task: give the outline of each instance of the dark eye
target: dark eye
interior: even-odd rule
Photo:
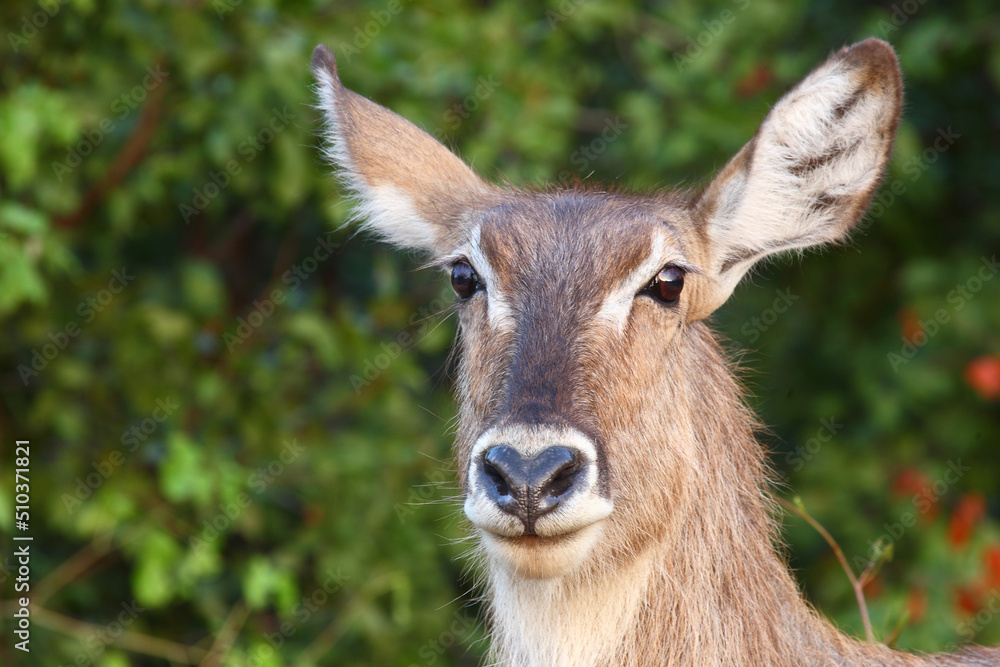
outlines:
[[[459,261],[453,267],[451,277],[452,286],[456,294],[461,300],[465,300],[471,297],[481,287],[477,276],[471,265],[463,261]]]
[[[685,272],[677,267],[669,266],[662,269],[648,286],[647,290],[653,297],[666,304],[672,304],[676,303],[683,289]]]

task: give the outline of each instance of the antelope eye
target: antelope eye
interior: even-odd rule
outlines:
[[[480,289],[480,283],[474,270],[468,262],[459,261],[452,268],[451,280],[452,286],[457,296],[463,301],[468,299]]]
[[[662,269],[653,280],[648,288],[649,293],[655,298],[664,303],[672,305],[676,303],[683,289],[685,273],[680,268],[669,266]]]

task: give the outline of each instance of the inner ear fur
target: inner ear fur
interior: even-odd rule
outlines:
[[[498,189],[482,180],[472,169],[434,138],[411,122],[345,87],[339,78],[335,57],[321,44],[313,52],[312,69],[318,85],[319,105],[325,116],[326,157],[338,168],[338,174],[355,201],[355,215],[368,228],[384,239],[399,246],[427,251],[433,255],[443,255],[460,243],[470,212],[485,205],[498,194]]]
[[[706,317],[726,300],[745,273],[759,260],[775,253],[843,241],[862,216],[885,173],[902,107],[902,79],[896,55],[887,43],[873,38],[837,51],[776,103],[751,140],[734,156],[695,202],[695,213],[704,228],[714,289],[706,290],[694,318]]]

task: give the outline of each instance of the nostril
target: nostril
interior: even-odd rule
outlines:
[[[538,505],[537,510],[539,514],[547,513],[556,509],[573,487],[583,467],[575,453],[562,447],[554,447],[542,453],[547,459],[548,466],[539,472],[542,478],[537,486],[538,494]]]
[[[496,491],[499,496],[510,496],[510,489],[506,479],[500,471],[487,460],[484,460],[483,470],[485,474],[493,484]]]
[[[524,471],[526,462],[515,449],[505,445],[500,445],[489,449],[483,458],[481,470],[487,484],[491,487],[487,492],[500,507],[507,509],[519,505],[525,494],[526,481]]]
[[[544,489],[543,493],[548,496],[554,498],[558,498],[567,492],[572,486],[577,476],[581,470],[581,466],[576,461],[565,464],[563,467],[556,471]]]

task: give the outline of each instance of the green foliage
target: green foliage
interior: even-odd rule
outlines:
[[[1000,376],[1000,279],[977,278],[1000,247],[1000,200],[995,195],[1000,73],[997,14],[989,3],[836,3],[725,0],[652,3],[570,0],[548,3],[184,1],[7,2],[0,11],[6,41],[0,100],[0,411],[0,529],[13,532],[13,440],[31,439],[32,582],[41,585],[68,559],[88,563],[39,605],[103,629],[133,600],[141,609],[124,630],[192,647],[194,663],[223,630],[234,642],[225,664],[473,665],[485,649],[462,556],[467,549],[447,453],[453,408],[445,359],[454,333],[445,284],[341,226],[349,212],[319,155],[308,61],[317,42],[331,45],[347,85],[412,119],[453,146],[486,175],[528,184],[580,177],[642,188],[701,183],[750,137],[771,103],[832,49],[872,34],[897,47],[906,76],[907,110],[884,192],[852,246],[770,266],[740,289],[714,320],[752,370],[753,405],[773,429],[766,438],[786,484],[837,539],[858,571],[874,556],[882,568],[867,590],[875,632],[883,638],[909,613],[899,646],[932,651],[966,640],[1000,644],[1000,619],[983,609],[1000,594],[1000,441],[995,384]],[[860,635],[860,618],[849,583],[821,537],[792,517],[786,531],[790,557],[811,600],[844,628]],[[31,664],[161,665],[164,661],[37,618]],[[10,560],[3,563],[4,599],[12,596]],[[3,664],[20,664],[5,640]],[[777,291],[796,297],[778,311]]]

